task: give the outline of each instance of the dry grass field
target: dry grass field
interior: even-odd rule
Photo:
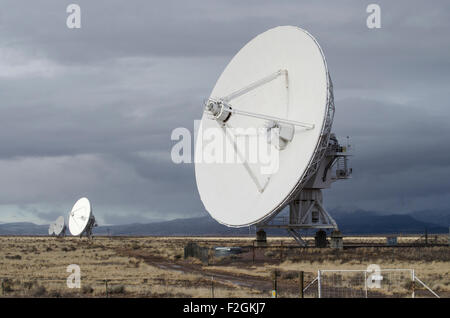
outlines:
[[[278,289],[280,297],[299,297],[299,271],[305,271],[305,285],[316,277],[318,269],[354,269],[365,270],[369,264],[377,264],[382,268],[399,268],[414,269],[418,277],[442,297],[450,297],[450,250],[449,246],[423,247],[362,247],[339,250],[311,248],[293,248],[294,242],[289,238],[268,238],[268,248],[251,249],[253,238],[231,237],[96,237],[92,241],[71,237],[62,238],[46,237],[0,237],[0,278],[2,282],[1,296],[8,297],[213,297],[269,297],[272,286],[272,273],[278,272]],[[184,247],[187,242],[194,242],[204,247],[227,246],[246,246],[241,254],[224,257],[215,257],[211,251],[208,263],[192,258],[184,259]],[[69,274],[66,267],[71,264],[78,264],[81,270],[81,288],[68,288],[66,282]],[[384,243],[384,237],[353,237],[345,239],[345,244]],[[418,237],[399,237],[399,244],[417,243]],[[447,237],[437,237],[438,242],[446,242]],[[424,290],[416,295],[427,295]]]

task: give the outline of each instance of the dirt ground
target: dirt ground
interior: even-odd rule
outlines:
[[[304,297],[318,297],[318,288],[316,278],[319,270],[366,270],[368,265],[375,264],[384,269],[414,269],[417,277],[441,297],[450,297],[450,247],[441,245],[448,239],[444,236],[435,238],[441,246],[418,246],[419,237],[399,237],[399,247],[376,247],[386,241],[384,237],[354,237],[345,239],[345,245],[350,247],[343,250],[335,250],[328,248],[298,248],[291,238],[270,238],[266,247],[253,247],[253,237],[95,237],[92,241],[71,237],[62,238],[46,237],[0,237],[0,277],[2,281],[1,296],[6,297],[271,297],[276,274],[278,297],[300,297],[300,271],[304,272],[304,288],[311,284],[305,291]],[[322,297],[364,297],[364,280],[359,272],[324,272],[322,278]],[[414,288],[416,297],[432,297],[431,293],[419,284],[411,285],[409,271],[384,274],[383,288],[369,291],[368,297],[411,297]],[[203,262],[195,258],[184,258],[184,248],[187,242],[194,242],[200,246],[209,248],[209,257]],[[80,267],[81,288],[68,288],[67,279],[73,273],[66,270],[71,263]],[[224,257],[214,256],[215,246],[240,246],[243,253]],[[365,244],[371,247],[360,247]]]

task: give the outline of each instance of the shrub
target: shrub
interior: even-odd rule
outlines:
[[[31,289],[35,286],[35,282],[33,281],[28,281],[23,283],[24,287],[24,288],[29,290]]]
[[[83,285],[82,289],[81,290],[83,294],[92,294],[94,290],[92,287],[93,286],[87,285]]]
[[[124,285],[118,285],[111,287],[109,291],[110,294],[124,294],[126,292],[125,287]]]
[[[75,246],[71,246],[69,247],[63,247],[61,250],[65,252],[71,251],[75,251],[76,249],[76,247]]]
[[[22,256],[21,255],[17,255],[11,256],[7,255],[6,257],[5,255],[5,258],[15,260],[21,260],[22,258]]]
[[[43,286],[38,286],[34,288],[32,294],[35,297],[40,297],[44,296],[47,292],[46,288]]]
[[[1,283],[3,292],[8,293],[6,292],[11,292],[13,291],[12,286],[12,281],[9,279],[4,279]]]
[[[299,276],[298,272],[294,271],[286,271],[288,272],[284,272],[281,274],[281,278],[286,279],[295,279],[299,277]]]
[[[60,298],[62,297],[62,293],[61,292],[57,290],[54,290],[50,292],[49,295],[51,297],[56,298]]]

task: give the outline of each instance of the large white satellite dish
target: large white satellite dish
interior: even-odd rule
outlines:
[[[95,222],[95,218],[92,213],[91,204],[87,198],[83,197],[76,202],[69,214],[69,221],[68,223],[70,232],[74,236],[81,236],[85,233],[87,237],[92,237],[92,230],[94,226],[96,226]]]
[[[334,111],[332,84],[323,52],[314,37],[304,30],[291,26],[283,26],[271,29],[257,36],[248,43],[236,54],[220,76],[206,104],[197,136],[195,152],[195,174],[200,197],[206,209],[215,220],[222,224],[233,227],[265,224],[296,198],[305,185],[319,169],[329,144]],[[265,130],[269,148],[278,150],[278,168],[270,173],[264,172],[264,163],[252,158],[252,150],[237,140],[241,137],[235,128],[246,129],[252,128],[259,133]],[[217,149],[208,144],[213,130],[221,131],[226,144],[223,148],[226,153],[223,157],[239,158],[239,160],[222,162],[211,160],[217,153]]]
[[[302,183],[311,164],[324,154],[318,153],[323,137],[328,139],[326,121],[330,108],[330,83],[326,63],[320,47],[314,38],[308,33],[300,28],[287,26],[274,28],[255,37],[238,52],[222,73],[211,94],[210,100],[226,100],[235,109],[278,118],[305,123],[308,127],[296,126],[294,136],[287,147],[279,152],[279,171],[269,177],[258,175],[254,178],[251,174],[258,174],[258,169],[247,170],[244,164],[214,163],[196,163],[195,170],[199,193],[207,211],[220,223],[231,226],[246,226],[260,222],[278,210],[288,201]],[[226,127],[264,127],[264,120],[257,120],[249,116],[231,116],[226,122]],[[205,112],[202,118],[200,130],[205,130],[212,127],[221,127],[222,123],[217,120],[210,120],[209,114]],[[244,94],[231,98],[229,96],[242,91],[248,87],[272,75],[270,80]],[[195,157],[203,156],[207,149],[197,142]]]

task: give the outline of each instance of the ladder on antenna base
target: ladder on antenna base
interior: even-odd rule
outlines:
[[[306,241],[302,239],[301,235],[295,229],[289,228],[287,230],[293,237],[299,245],[305,247],[307,246],[307,242]]]

